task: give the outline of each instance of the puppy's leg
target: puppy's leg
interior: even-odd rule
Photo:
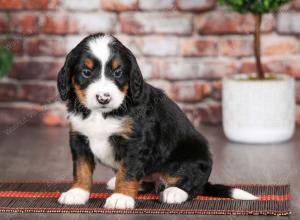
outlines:
[[[123,164],[121,165],[117,173],[116,177],[115,186],[115,191],[109,198],[108,197],[104,206],[106,208],[110,208],[125,209],[134,208],[135,203],[134,199],[138,192],[139,186],[140,186],[140,182],[138,180],[134,179],[128,179],[125,175],[126,169]]]
[[[162,174],[161,177],[163,181],[167,188],[162,192],[162,201],[166,203],[173,204],[179,204],[186,201],[188,198],[188,192],[187,192],[180,188],[180,182],[182,177],[178,176],[172,176],[168,174]]]
[[[139,190],[139,192],[149,192],[155,189],[156,183],[155,181],[149,181],[148,179],[145,181],[143,180],[140,185]],[[115,190],[116,180],[116,176],[114,176],[108,180],[106,184],[106,188],[109,190],[113,191]]]
[[[93,171],[95,167],[94,158],[84,137],[79,135],[74,135],[76,136],[71,135],[71,139],[70,141],[73,160],[73,176],[74,180],[71,189],[64,193],[62,193],[58,200],[58,203],[71,205],[72,204],[84,204],[88,201],[92,184],[92,179]]]
[[[192,161],[188,162],[178,162],[175,164],[171,164],[166,172],[162,173],[161,177],[167,188],[162,192],[162,201],[166,203],[180,203],[185,202],[189,198],[193,198],[197,193],[202,193],[204,185],[207,181],[211,170],[210,165],[206,165],[206,163],[202,161]]]

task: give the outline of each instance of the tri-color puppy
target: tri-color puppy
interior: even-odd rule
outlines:
[[[135,57],[122,43],[112,36],[99,33],[85,38],[67,55],[65,63],[58,75],[58,87],[62,100],[67,101],[70,124],[70,143],[73,161],[73,170],[74,180],[72,188],[61,195],[58,201],[62,204],[83,204],[88,201],[92,184],[92,178],[96,161],[115,170],[117,175],[108,182],[108,187],[115,192],[106,200],[105,207],[122,209],[129,208],[134,208],[136,196],[143,179],[155,173],[160,175],[161,180],[165,187],[162,191],[161,200],[166,203],[181,203],[198,194],[250,200],[256,197],[242,190],[222,185],[213,185],[208,182],[212,167],[212,162],[206,139],[198,132],[177,105],[172,101],[160,90],[151,86],[144,81]]]

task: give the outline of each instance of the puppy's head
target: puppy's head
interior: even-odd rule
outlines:
[[[68,54],[64,65],[58,75],[58,90],[63,101],[68,100],[73,95],[83,105],[89,109],[104,112],[109,112],[119,108],[124,101],[126,96],[133,102],[137,101],[141,95],[143,88],[143,79],[139,68],[135,58],[129,49],[127,48],[115,38],[109,35],[99,34],[89,36],[84,39]]]

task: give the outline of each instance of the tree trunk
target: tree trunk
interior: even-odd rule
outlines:
[[[262,14],[257,14],[255,17],[255,22],[256,20],[255,27],[255,49],[256,67],[257,75],[259,79],[264,79],[265,77],[261,62],[261,30]]]

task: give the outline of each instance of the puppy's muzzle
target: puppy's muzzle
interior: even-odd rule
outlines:
[[[104,105],[108,104],[111,100],[111,95],[108,93],[100,93],[102,94],[98,94],[97,93],[96,98],[99,104]]]

